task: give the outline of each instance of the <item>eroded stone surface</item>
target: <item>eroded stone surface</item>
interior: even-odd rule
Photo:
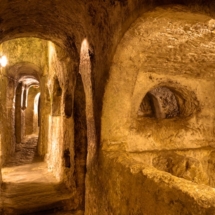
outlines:
[[[14,167],[8,167],[3,168],[2,172],[3,176],[3,181],[1,197],[2,204],[1,208],[4,215],[11,214],[32,214],[40,211],[41,215],[46,213],[43,211],[55,211],[62,210],[66,209],[66,202],[74,196],[67,190],[65,186],[58,183],[54,176],[50,173],[48,173],[47,168],[45,163],[36,163]]]
[[[209,185],[209,177],[206,172],[202,165],[202,163],[197,159],[190,157],[179,155],[173,152],[174,153],[164,153],[155,157],[152,161],[153,166],[162,171],[164,171],[170,173],[175,176],[189,180],[194,182],[198,184],[202,184]]]
[[[214,96],[209,96],[214,89],[214,82],[212,78],[213,68],[211,65],[212,59],[210,54],[203,61],[204,53],[213,53],[213,41],[214,35],[209,28],[208,22],[212,17],[202,14],[196,15],[185,8],[175,7],[159,8],[153,11],[143,14],[131,27],[126,33],[120,43],[116,52],[110,72],[110,79],[107,85],[105,94],[102,121],[102,136],[103,144],[124,144],[127,151],[132,152],[154,150],[166,150],[188,148],[197,148],[207,146],[214,139],[213,130],[214,114],[213,110],[214,106]],[[175,97],[178,103],[180,115],[177,119],[171,119],[157,120],[138,117],[138,110],[142,100],[149,91],[158,87],[166,87],[175,93]],[[192,52],[197,57],[192,60]]]
[[[117,152],[104,152],[99,159],[101,165],[99,167],[100,174],[98,178],[92,177],[88,179],[91,184],[103,184],[103,190],[96,186],[88,189],[86,194],[88,199],[87,206],[89,213],[103,214],[107,215],[112,213],[121,214],[166,214],[183,214],[188,215],[215,214],[215,192],[211,187],[204,185],[200,185],[172,175],[136,161],[132,159],[128,152],[127,154]],[[99,195],[99,201],[97,198]]]

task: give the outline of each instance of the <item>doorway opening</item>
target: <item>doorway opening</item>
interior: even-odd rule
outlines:
[[[15,154],[7,159],[5,166],[17,166],[32,163],[37,160],[41,160],[37,153],[37,148],[39,132],[39,114],[40,110],[39,105],[40,91],[39,82],[33,77],[25,77],[20,78],[20,81],[18,82],[15,94],[15,117],[14,115],[15,121]]]

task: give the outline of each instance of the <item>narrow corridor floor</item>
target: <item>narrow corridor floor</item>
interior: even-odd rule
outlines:
[[[35,147],[32,138],[28,138],[31,140],[31,144],[23,144],[23,148],[20,149],[13,158],[11,158],[6,167],[2,168],[2,176],[3,182],[1,191],[0,206],[0,215],[18,215],[25,214],[38,215],[47,214],[66,215],[71,214],[82,215],[84,211],[68,212],[67,203],[72,201],[73,197],[72,193],[68,190],[64,184],[59,183],[53,175],[48,170],[45,162],[39,162],[38,160],[34,161],[35,155],[36,144]],[[28,151],[28,157],[26,154],[23,158],[21,153],[25,154],[24,152]]]
[[[25,137],[21,143],[17,144],[16,143],[15,155],[8,159],[5,165],[6,167],[13,166],[17,166],[25,164],[30,164],[37,161],[42,160],[36,153],[36,149],[37,145],[38,137],[37,135],[29,135]]]

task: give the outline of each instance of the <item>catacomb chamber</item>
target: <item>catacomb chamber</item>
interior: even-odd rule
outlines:
[[[175,3],[175,1],[73,1],[45,1],[41,4],[33,0],[28,2],[3,1],[0,11],[0,36],[1,42],[0,51],[9,52],[9,66],[1,71],[0,117],[4,123],[1,130],[1,151],[3,166],[7,162],[7,158],[20,149],[24,137],[31,135],[32,131],[39,134],[36,151],[42,157],[42,166],[31,166],[30,170],[38,172],[52,173],[53,178],[47,183],[42,179],[34,191],[37,195],[38,208],[45,213],[50,209],[68,210],[72,213],[80,209],[82,214],[84,209],[86,214],[185,214],[205,214],[210,215],[215,214],[214,169],[214,103],[214,37],[213,2],[209,6],[209,1],[176,1],[182,4],[189,4],[189,8],[176,5],[154,8],[157,4]],[[2,187],[3,213],[30,213],[31,202],[29,196],[26,209],[17,198],[17,194],[10,184],[20,187],[15,191],[35,187],[26,179],[25,183],[14,183],[15,177],[6,178],[13,172],[4,166],[3,170],[3,180],[9,179]],[[39,196],[37,189],[52,187],[56,195],[51,196],[51,206],[39,200],[48,200],[45,194]],[[29,176],[31,171],[25,169],[23,174],[13,173],[23,179],[23,175]],[[34,78],[38,83],[28,85],[26,81]],[[12,207],[7,206],[11,199],[14,203]]]

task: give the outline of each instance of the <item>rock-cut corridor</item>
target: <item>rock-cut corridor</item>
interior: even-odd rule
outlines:
[[[0,215],[134,215],[215,215],[215,0],[26,0],[0,0]]]
[[[54,214],[65,215],[69,214],[82,215],[84,211],[69,211],[68,208],[65,208],[65,202],[70,200],[73,196],[63,184],[58,182],[51,172],[48,171],[46,163],[36,154],[37,136],[33,135],[26,137],[22,143],[20,143],[16,150],[15,156],[11,157],[8,161],[4,168],[2,168],[2,180],[3,180],[1,196],[0,209],[1,215],[5,215],[38,214]]]

